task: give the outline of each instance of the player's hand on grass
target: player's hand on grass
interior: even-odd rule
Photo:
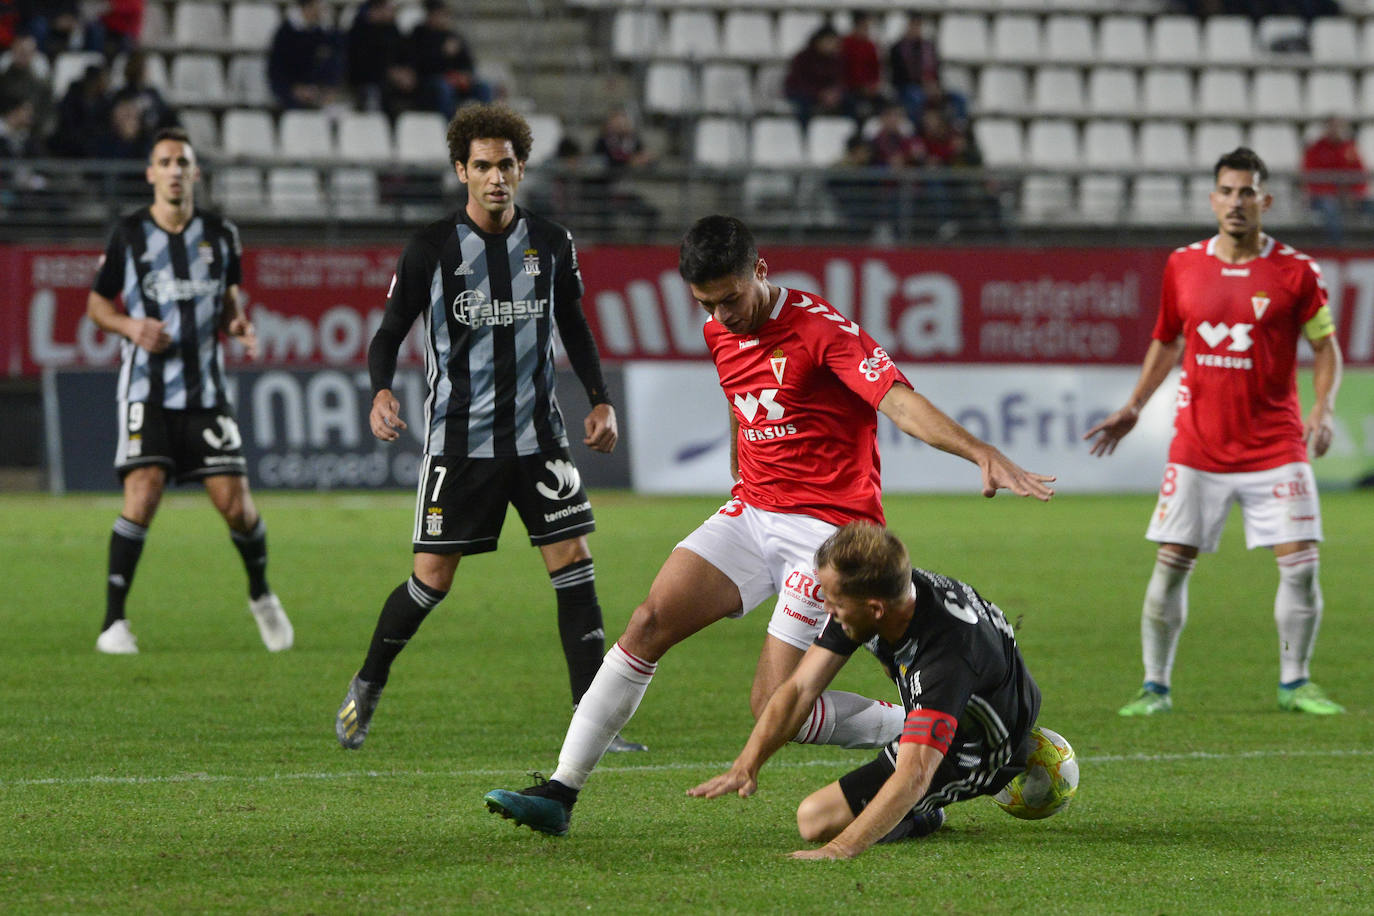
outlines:
[[[1311,451],[1313,457],[1321,457],[1328,451],[1333,440],[1334,432],[1334,423],[1331,413],[1322,406],[1314,407],[1305,424],[1305,443]]]
[[[172,343],[172,339],[166,331],[164,322],[151,318],[132,319],[133,323],[130,327],[129,340],[138,347],[153,353],[159,353],[170,347]]]
[[[1118,410],[1090,429],[1083,436],[1083,440],[1093,440],[1090,452],[1095,456],[1107,456],[1113,453],[1118,442],[1128,434],[1136,425],[1139,415],[1139,409],[1131,404]]]
[[[407,425],[399,416],[399,403],[390,389],[382,389],[375,395],[369,417],[370,428],[375,437],[383,441],[394,441],[399,438],[399,430],[407,429]]]
[[[687,794],[692,797],[715,798],[734,792],[741,797],[750,797],[757,789],[756,778],[745,771],[732,769],[688,790]]]
[[[246,316],[240,315],[230,320],[226,330],[230,337],[238,341],[244,348],[247,355],[250,359],[256,359],[258,352],[258,342],[253,324]]]
[[[819,848],[795,851],[790,854],[789,858],[804,860],[828,860],[853,858],[854,854],[836,847],[832,844],[828,844]]]
[[[608,404],[599,404],[592,408],[584,421],[585,433],[584,444],[596,451],[608,453],[613,451],[618,441],[618,428],[614,408]]]
[[[999,489],[1006,489],[1019,496],[1032,496],[1042,501],[1049,501],[1054,494],[1054,489],[1048,485],[1057,479],[1055,476],[1026,471],[999,452],[994,451],[985,462],[980,462],[982,473],[982,494],[986,497],[992,498]]]

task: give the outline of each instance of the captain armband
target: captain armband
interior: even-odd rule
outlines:
[[[1313,341],[1319,340],[1335,333],[1335,323],[1328,305],[1323,305],[1318,311],[1303,327],[1304,334],[1307,339]]]

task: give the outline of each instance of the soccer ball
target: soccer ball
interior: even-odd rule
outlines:
[[[1079,780],[1078,763],[1073,749],[1063,737],[1047,728],[1034,727],[1031,734],[1031,748],[1025,772],[1015,778],[992,798],[1006,812],[1019,819],[1042,819],[1052,816],[1067,807],[1076,793]]]

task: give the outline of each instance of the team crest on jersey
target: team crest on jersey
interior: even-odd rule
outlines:
[[[197,247],[197,254],[198,260],[202,263],[208,264],[213,262],[214,256],[213,245],[207,241],[201,241]]]
[[[1250,297],[1256,320],[1261,320],[1271,301],[1266,292],[1261,291]]]
[[[541,269],[539,261],[539,255],[537,249],[526,249],[523,253],[524,274],[535,278],[541,274]]]
[[[1167,501],[1160,501],[1157,508],[1156,519],[1159,522],[1163,522],[1168,514],[1169,504]]]
[[[781,349],[777,349],[771,354],[769,362],[774,375],[780,386],[783,382],[783,377],[787,359]]]
[[[425,527],[426,535],[433,537],[442,534],[443,524],[443,513],[441,508],[437,507],[428,507],[426,512],[425,523]]]

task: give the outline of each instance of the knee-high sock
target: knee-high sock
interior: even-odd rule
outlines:
[[[596,592],[593,560],[589,558],[568,565],[550,574],[557,601],[557,615],[560,638],[568,670],[573,704],[578,704],[593,680],[605,654],[603,619]]]
[[[109,544],[107,582],[107,609],[102,631],[125,616],[125,603],[149,528],[137,524],[120,515],[114,523]]]
[[[429,587],[413,576],[397,587],[388,597],[381,612],[364,662],[358,676],[378,688],[387,682],[392,664],[428,614],[448,594]]]
[[[254,527],[248,532],[242,534],[236,531],[230,530],[231,538],[243,561],[249,580],[249,596],[255,600],[270,591],[266,578],[267,558],[267,546],[264,520],[260,516]]]
[[[1187,558],[1171,551],[1160,550],[1147,589],[1142,612],[1141,626],[1142,646],[1145,680],[1167,688],[1169,684],[1179,638],[1187,617],[1187,581],[1195,563],[1195,558]]]
[[[851,748],[876,748],[885,746],[902,735],[905,716],[903,708],[887,702],[875,700],[853,693],[833,690],[827,690],[817,699],[810,714],[793,740],[798,743],[811,744],[828,744]]]
[[[1309,677],[1309,664],[1313,651],[1323,609],[1323,600],[1318,577],[1319,569],[1319,555],[1316,547],[1277,558],[1279,581],[1274,604],[1274,614],[1279,636],[1280,652],[1280,683],[1287,683]]]
[[[560,752],[558,766],[551,778],[570,788],[581,789],[613,738],[633,716],[657,668],[657,664],[640,659],[622,649],[617,642],[607,653],[591,685],[583,696],[575,711]]]

